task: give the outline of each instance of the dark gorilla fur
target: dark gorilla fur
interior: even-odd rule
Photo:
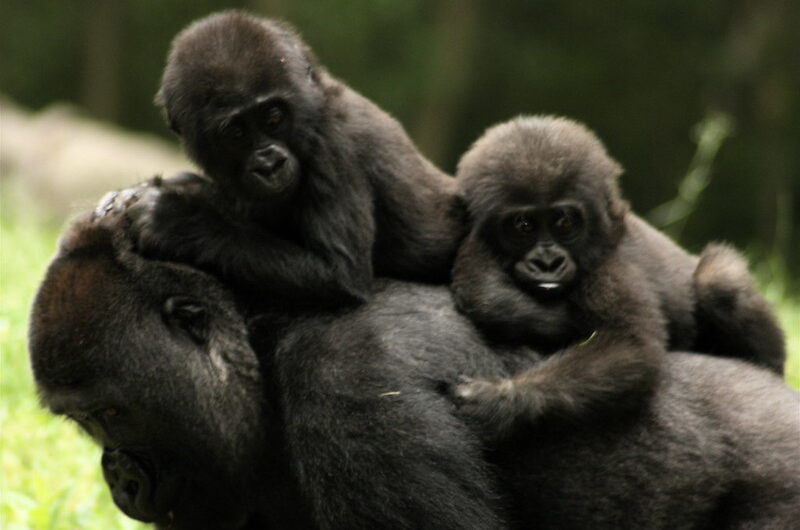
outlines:
[[[768,304],[758,293],[743,258],[731,248],[719,244],[707,247],[698,261],[634,215],[620,196],[617,179],[621,171],[594,134],[578,123],[559,117],[521,117],[490,129],[463,157],[456,176],[474,226],[455,259],[452,287],[460,308],[476,322],[494,342],[508,346],[529,346],[554,355],[509,379],[466,382],[454,389],[463,413],[480,416],[494,436],[506,437],[516,424],[535,421],[549,414],[568,417],[638,405],[657,385],[666,348],[707,350],[752,361],[780,373],[785,355],[783,335]]]
[[[31,362],[43,404],[76,421],[104,448],[102,467],[117,505],[131,516],[171,529],[279,528],[372,529],[580,528],[605,529],[790,528],[800,517],[800,462],[797,458],[800,397],[769,372],[733,360],[677,353],[666,356],[664,382],[640,411],[573,425],[545,423],[489,453],[490,464],[482,457],[476,436],[454,414],[443,389],[462,374],[472,377],[505,377],[532,360],[489,351],[467,319],[457,313],[447,288],[380,281],[368,303],[337,316],[265,315],[250,323],[251,342],[231,297],[213,278],[184,266],[145,260],[133,252],[118,214],[77,222],[63,239],[33,305],[30,335]]]
[[[141,203],[135,215],[140,249],[144,254],[187,262],[217,274],[238,287],[313,305],[335,306],[364,300],[374,274],[439,283],[447,282],[457,244],[463,230],[463,214],[456,201],[454,179],[436,168],[418,152],[399,123],[324,70],[297,34],[286,24],[237,12],[212,15],[191,25],[174,39],[157,99],[189,154],[213,181],[214,186],[164,187],[161,194]]]

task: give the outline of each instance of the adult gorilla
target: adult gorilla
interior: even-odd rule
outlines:
[[[79,221],[64,238],[34,304],[30,340],[32,367],[45,405],[74,419],[104,447],[103,469],[116,503],[129,515],[164,528],[532,528],[789,528],[800,517],[800,462],[796,457],[800,399],[773,374],[736,361],[682,353],[668,356],[666,380],[642,409],[573,426],[544,422],[492,452],[499,488],[495,486],[474,434],[454,416],[445,389],[461,377],[507,376],[521,360],[497,356],[481,343],[470,323],[455,311],[447,288],[379,281],[369,302],[353,311],[332,315],[290,318],[265,316],[252,324],[255,349],[248,344],[245,325],[228,293],[212,278],[185,266],[145,260],[132,252],[115,216]]]

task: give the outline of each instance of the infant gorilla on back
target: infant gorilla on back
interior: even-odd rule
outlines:
[[[174,39],[157,99],[187,151],[213,182],[192,178],[161,182],[142,191],[144,198],[127,214],[134,218],[139,250],[145,255],[188,262],[217,275],[243,291],[261,295],[279,295],[285,302],[317,307],[335,307],[364,301],[369,291],[374,271],[380,275],[438,283],[446,283],[464,224],[460,208],[456,208],[454,179],[438,170],[417,151],[400,125],[383,111],[326,72],[296,33],[288,25],[238,12],[229,12],[210,16],[191,25]]]
[[[758,294],[743,258],[727,246],[709,245],[697,261],[634,215],[621,198],[616,181],[621,171],[595,136],[582,125],[562,117],[520,118],[491,129],[462,158],[457,177],[474,227],[456,257],[452,287],[459,306],[494,342],[508,346],[530,346],[540,351],[559,351],[532,368],[505,380],[468,381],[454,389],[463,413],[480,416],[488,425],[493,436],[507,436],[514,426],[552,415],[574,419],[595,412],[621,411],[642,405],[642,397],[652,394],[660,380],[664,353],[668,348],[713,351],[753,361],[780,372],[784,358],[783,335],[766,301]]]

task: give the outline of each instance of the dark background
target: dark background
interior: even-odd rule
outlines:
[[[787,0],[574,1],[402,0],[264,0],[260,1],[168,0],[5,0],[0,5],[0,93],[35,111],[57,101],[75,102],[93,117],[132,129],[170,136],[152,102],[171,37],[193,19],[223,8],[242,8],[285,19],[294,24],[330,71],[398,118],[425,154],[449,173],[453,171],[459,156],[486,127],[522,113],[555,113],[584,121],[600,135],[612,153],[626,168],[622,184],[636,211],[648,217],[654,208],[674,198],[684,181],[686,215],[677,223],[663,227],[694,252],[711,239],[729,240],[748,251],[752,259],[777,263],[790,272],[800,263],[798,185],[800,181],[800,2]],[[732,124],[719,149],[696,145],[698,126],[708,134]],[[694,201],[691,188],[709,177],[709,185]],[[700,178],[689,168],[700,167]]]

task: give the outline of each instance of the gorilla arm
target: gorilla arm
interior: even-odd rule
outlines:
[[[225,213],[227,209],[218,206],[219,199],[212,185],[187,187],[175,184],[173,179],[156,179],[151,184],[141,187],[136,203],[126,209],[125,214],[131,222],[130,228],[139,252],[147,257],[174,260],[194,265],[251,292],[269,292],[294,300],[326,306],[362,302],[366,297],[372,277],[369,242],[357,231],[369,230],[373,226],[370,217],[348,208],[342,201],[328,201],[317,208],[329,211],[306,216],[295,224],[301,243],[276,236],[252,222],[243,222]]]
[[[782,376],[786,355],[786,348],[783,332],[770,305],[759,292],[754,280],[749,273],[746,259],[733,248],[724,244],[712,243],[703,248],[693,279],[697,301],[696,312],[698,335],[695,346],[697,350],[739,358],[764,366]]]
[[[522,424],[530,424],[546,417],[582,421],[591,413],[616,413],[636,407],[657,388],[665,352],[666,330],[655,301],[649,299],[647,290],[635,289],[641,280],[637,277],[636,270],[617,259],[615,253],[586,280],[581,291],[573,294],[581,299],[579,314],[568,317],[584,324],[592,331],[586,340],[572,345],[508,379],[467,380],[452,389],[461,414],[477,418],[488,438],[499,440],[507,438]],[[507,300],[521,302],[526,298],[523,292],[507,282],[505,294],[514,294]],[[553,310],[548,307],[547,311],[529,312],[524,316],[538,323]],[[484,264],[498,279],[503,275],[490,264]],[[494,293],[500,304],[504,293]],[[487,289],[494,289],[494,284],[484,283]],[[514,316],[522,320],[523,315],[518,314]]]

